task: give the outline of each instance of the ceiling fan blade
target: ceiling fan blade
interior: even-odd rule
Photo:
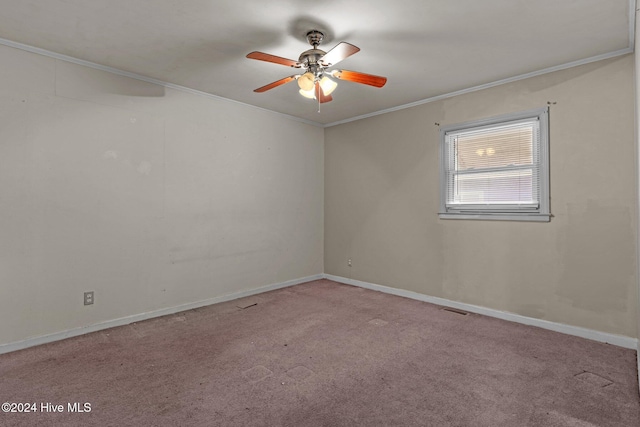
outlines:
[[[293,75],[293,76],[286,77],[277,81],[271,83],[262,87],[255,89],[254,92],[256,92],[261,93],[279,86],[287,83],[291,81],[296,79],[297,75]]]
[[[320,60],[325,66],[329,66],[334,65],[361,50],[359,48],[347,42],[341,42],[325,54]]]
[[[318,82],[315,85],[315,91],[316,99],[319,99],[320,103],[324,103],[332,101],[332,97],[329,95],[325,95],[324,92],[320,86]]]
[[[300,68],[300,64],[297,61],[265,53],[255,51],[250,53],[245,57],[252,59],[275,63],[296,68]]]
[[[339,79],[369,85],[380,88],[384,86],[387,81],[386,77],[379,76],[358,72],[346,70],[336,70],[331,73],[331,75]]]

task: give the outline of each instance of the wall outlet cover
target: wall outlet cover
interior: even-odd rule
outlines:
[[[84,305],[92,305],[94,302],[94,291],[87,291],[89,292],[84,292]]]

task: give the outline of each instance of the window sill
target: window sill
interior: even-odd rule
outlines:
[[[439,219],[451,219],[474,220],[486,220],[509,221],[545,222],[550,222],[551,214],[527,213],[450,213],[439,213]]]

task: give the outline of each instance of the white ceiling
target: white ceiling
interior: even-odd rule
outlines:
[[[0,36],[5,44],[23,47],[29,46],[241,102],[322,124],[331,124],[527,74],[632,52],[635,0],[395,0],[242,0],[0,0]],[[303,35],[310,29],[319,29],[328,34],[322,48],[326,51],[342,40],[360,47],[361,51],[340,63],[339,67],[388,77],[388,84],[380,89],[341,80],[332,101],[323,105],[319,114],[315,102],[299,96],[295,81],[260,94],[252,90],[294,73],[290,67],[246,59],[246,53],[256,50],[296,60],[301,52],[310,48]]]

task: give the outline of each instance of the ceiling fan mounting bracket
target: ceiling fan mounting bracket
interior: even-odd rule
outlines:
[[[307,32],[306,36],[308,43],[314,47],[314,49],[318,47],[317,46],[321,44],[322,40],[324,39],[324,35],[325,34],[320,31],[316,30],[312,30],[308,32]]]

